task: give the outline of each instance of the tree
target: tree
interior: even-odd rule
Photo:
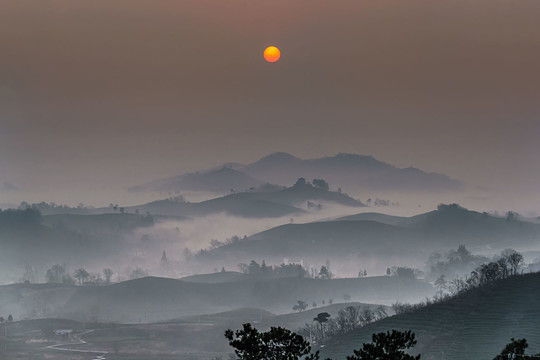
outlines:
[[[372,335],[372,343],[364,343],[362,349],[354,350],[354,356],[347,356],[347,360],[419,360],[422,355],[413,356],[405,353],[403,350],[413,347],[417,342],[415,339],[415,334],[410,331],[401,332],[393,329],[392,332],[383,332]]]
[[[252,260],[248,266],[248,274],[257,276],[261,274],[261,270],[260,266],[256,261]]]
[[[235,348],[235,353],[239,360],[297,360],[301,359],[312,360],[319,360],[319,352],[311,353],[311,346],[303,337],[284,328],[278,327],[272,327],[268,332],[260,332],[248,323],[245,323],[242,330],[236,330],[234,333],[231,329],[225,330],[225,336],[229,341],[229,345]]]
[[[516,250],[510,249],[505,249],[501,254],[501,255],[506,261],[506,262],[509,266],[509,271],[510,275],[517,275],[522,264],[524,260],[523,256],[518,252]]]
[[[307,186],[308,183],[307,183],[305,178],[301,177],[302,178],[299,178],[293,186],[294,187],[300,188],[306,186]]]
[[[321,179],[314,179],[312,182],[313,186],[321,190],[328,191],[329,191],[329,185],[325,180]]]
[[[416,274],[414,269],[407,267],[393,267],[392,270],[392,275],[401,278],[416,279]]]
[[[528,346],[527,340],[525,339],[517,339],[511,338],[511,342],[507,344],[503,350],[501,351],[500,355],[498,355],[493,359],[496,360],[507,359],[509,354],[524,355],[525,350]]]
[[[99,273],[91,273],[89,276],[88,283],[89,283],[95,286],[98,286],[103,283],[103,279],[101,277]]]
[[[518,214],[512,211],[508,211],[506,214],[506,218],[505,216],[506,221],[513,221],[517,219],[518,215]]]
[[[319,323],[319,327],[321,335],[320,337],[323,339],[324,339],[324,324],[328,322],[331,315],[330,314],[326,312],[321,312],[323,313],[319,313],[313,320]]]
[[[59,264],[56,264],[47,270],[46,275],[47,282],[52,283],[63,283],[66,277],[66,271],[64,266]]]
[[[446,279],[444,275],[441,275],[434,283],[438,290],[441,292],[445,291],[448,288]]]
[[[333,275],[330,271],[328,266],[323,266],[325,265],[321,266],[319,273],[319,276],[323,279],[331,279]]]
[[[301,312],[305,310],[308,306],[308,303],[301,300],[296,301],[298,302],[291,308],[295,311]]]
[[[90,275],[84,268],[81,268],[75,271],[73,276],[78,280],[79,284],[80,285],[81,285],[89,279]]]
[[[104,273],[106,283],[109,284],[113,273],[112,269],[108,268],[104,268],[106,269],[103,269],[103,275]]]
[[[9,322],[13,322],[13,317],[10,313],[7,320]]]
[[[349,306],[345,308],[340,310],[339,311],[337,317],[337,322],[340,328],[343,333],[349,331],[351,331],[361,326],[360,306]]]
[[[137,279],[148,276],[148,274],[144,269],[137,267],[136,269],[132,271],[130,275],[130,279]]]
[[[322,324],[328,321],[331,315],[329,313],[325,312],[321,313],[320,313],[312,320],[319,322],[317,323]]]

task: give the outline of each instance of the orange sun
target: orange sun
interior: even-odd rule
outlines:
[[[271,47],[267,47],[264,52],[264,56],[265,60],[272,63],[277,62],[280,58],[280,51],[277,47],[273,46],[269,46]]]

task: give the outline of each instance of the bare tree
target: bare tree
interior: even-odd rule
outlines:
[[[524,260],[523,256],[520,253],[513,249],[505,249],[501,254],[502,258],[504,258],[509,266],[509,271],[510,275],[517,275],[519,272],[520,267],[521,267]]]

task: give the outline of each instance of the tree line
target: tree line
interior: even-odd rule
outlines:
[[[324,312],[317,315],[311,324],[307,323],[299,330],[299,333],[311,339],[316,343],[320,343],[332,337],[342,335],[348,332],[365,326],[371,323],[389,317],[384,306],[380,305],[374,309],[367,305],[359,305],[357,306],[348,306],[340,310],[335,318],[331,318],[330,314]]]
[[[444,275],[440,275],[434,283],[435,287],[439,290],[433,298],[428,298],[423,302],[412,304],[397,302],[392,304],[392,308],[397,315],[414,311],[423,307],[436,303],[444,302],[454,297],[464,293],[472,289],[491,284],[497,281],[502,280],[520,274],[524,260],[523,255],[513,249],[506,249],[496,258],[492,261],[482,264],[478,266],[468,274],[462,276],[458,276],[449,282]],[[462,254],[465,254],[465,248],[460,246]]]

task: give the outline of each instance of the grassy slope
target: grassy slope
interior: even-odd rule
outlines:
[[[329,313],[332,318],[336,317],[339,311],[349,306],[366,306],[375,311],[378,305],[355,302],[350,302],[348,303],[337,303],[325,306],[320,306],[313,308],[310,306],[309,310],[301,312],[292,313],[280,315],[260,321],[259,327],[281,326],[291,330],[296,331],[307,323],[312,323],[314,318],[320,313],[325,312]],[[385,309],[389,315],[392,313],[391,307],[385,306]]]
[[[75,231],[88,234],[96,233],[100,233],[108,231],[130,231],[140,227],[149,226],[153,224],[152,218],[148,218],[134,214],[108,213],[109,214],[83,215],[60,214],[44,216],[42,224],[50,228],[68,228]]]
[[[442,304],[438,304],[424,308],[412,313],[391,317],[336,339],[323,349],[323,355],[338,359],[343,359],[364,342],[370,342],[372,333],[394,329],[403,330],[412,330],[417,334],[418,344],[413,353],[421,353],[424,359],[448,359],[459,360],[471,359],[486,360],[491,359],[501,350],[511,337],[527,339],[530,346],[528,354],[540,352],[540,273],[515,277],[469,292]]]
[[[230,215],[251,218],[279,217],[294,214],[299,214],[305,212],[304,210],[285,204],[269,201],[254,199],[247,199],[228,196],[218,198],[197,203],[187,203],[168,200],[160,200],[145,204],[130,207],[126,208],[129,212],[133,212],[137,209],[143,213],[150,212],[150,214],[189,217],[204,216],[213,214],[226,213]]]
[[[315,302],[320,305],[323,300],[327,301],[332,298],[337,302],[345,294],[349,294],[353,300],[357,301],[388,304],[408,296],[414,296],[417,301],[433,293],[432,286],[424,282],[385,277],[369,277],[346,279],[322,280],[298,278],[254,279],[225,283],[198,283],[160,278],[145,278],[102,287],[79,287],[58,315],[78,319],[83,315],[92,318],[123,322],[158,321],[204,313],[226,311],[241,308],[261,308],[278,313],[289,312],[298,299],[310,303]]]
[[[408,217],[394,216],[380,213],[370,212],[362,213],[346,216],[340,217],[332,220],[335,221],[360,221],[362,220],[367,221],[374,221],[390,225],[400,226],[404,226],[409,218]]]
[[[219,258],[228,254],[244,254],[248,257],[255,258],[268,258],[272,256],[291,257],[300,256],[304,258],[314,255],[326,254],[331,255],[349,255],[353,253],[371,254],[386,253],[394,253],[399,248],[404,249],[418,243],[418,236],[411,230],[372,221],[331,221],[302,224],[289,224],[276,227],[249,237],[245,240],[211,250],[203,256],[210,258]]]
[[[287,224],[252,235],[246,240],[214,249],[203,255],[207,258],[216,258],[227,255],[242,254],[246,257],[257,258],[269,258],[273,255],[286,256],[301,256],[305,258],[321,253],[339,256],[354,254],[370,255],[403,253],[412,253],[438,251],[442,248],[456,247],[462,244],[469,246],[484,246],[489,245],[496,249],[535,244],[540,238],[540,225],[516,220],[512,221],[464,209],[456,206],[448,205],[439,210],[408,218],[393,217],[375,213],[361,214],[336,220],[303,224]]]
[[[299,205],[305,205],[307,201],[321,202],[332,202],[346,206],[357,207],[365,206],[360,202],[343,193],[322,190],[308,185],[303,187],[274,188],[270,191],[263,189],[259,191],[240,192],[197,203],[187,203],[168,200],[161,200],[127,208],[131,213],[137,209],[143,212],[149,211],[153,214],[164,215],[195,216],[201,216],[218,213],[227,213],[231,215],[251,218],[278,217],[304,213],[305,211],[295,206]]]
[[[243,273],[231,271],[224,271],[226,272],[221,272],[205,274],[198,274],[185,277],[178,280],[189,282],[213,284],[220,283],[235,282],[249,279],[251,277],[248,275]]]

